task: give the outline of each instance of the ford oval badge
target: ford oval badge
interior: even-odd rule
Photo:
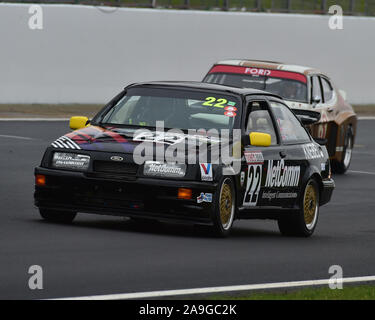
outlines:
[[[111,156],[110,159],[114,161],[123,161],[124,160],[123,157],[117,156]]]

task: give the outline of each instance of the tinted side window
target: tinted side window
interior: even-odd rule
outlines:
[[[310,141],[309,135],[296,117],[289,108],[282,104],[277,102],[271,102],[271,108],[274,115],[276,119],[280,132],[282,141],[285,143],[298,143]]]
[[[322,86],[323,90],[324,102],[328,102],[332,99],[333,95],[333,89],[330,83],[326,79],[321,77]]]
[[[267,102],[263,101],[255,101],[249,103],[248,110],[248,114],[246,122],[246,133],[248,134],[252,132],[258,132],[267,133],[271,135],[271,145],[277,145],[277,139],[274,126],[268,108]]]
[[[323,101],[322,98],[321,87],[320,83],[319,78],[318,76],[313,76],[312,79],[312,99],[319,98],[321,103]]]

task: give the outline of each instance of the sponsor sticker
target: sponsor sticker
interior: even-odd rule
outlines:
[[[146,141],[171,145],[182,142],[186,139],[186,135],[177,133],[163,132],[155,131],[157,132],[144,131],[139,133],[136,132],[136,135],[134,135],[133,140],[136,141],[142,141],[140,142]]]
[[[289,166],[285,165],[285,160],[276,161],[270,160],[268,164],[267,176],[266,179],[265,187],[296,187],[299,185],[300,175],[300,170],[301,172],[300,166]]]
[[[270,200],[277,199],[288,199],[297,198],[298,194],[295,192],[273,192],[267,191],[269,192],[264,192],[262,195],[262,199],[266,199]]]
[[[277,198],[282,199],[284,199],[297,198],[298,194],[296,192],[292,192],[282,193],[281,192],[277,194]]]
[[[245,158],[247,162],[247,164],[263,164],[264,162],[264,158],[262,152],[256,151],[245,151],[244,154]]]
[[[271,200],[276,198],[276,194],[277,193],[273,192],[267,191],[269,192],[263,192],[262,197],[262,199],[266,199]]]
[[[321,171],[325,171],[326,169],[326,163],[321,163]]]
[[[244,70],[244,74],[245,73],[253,75],[257,75],[268,76],[272,74],[271,70],[264,69],[252,68],[247,68]]]
[[[273,70],[253,67],[235,66],[219,65],[215,65],[209,72],[210,74],[215,73],[228,73],[243,74],[247,74],[251,76],[266,76],[287,79],[291,79],[299,81],[307,84],[307,79],[305,75],[295,72],[286,71],[278,70]]]
[[[325,157],[323,152],[319,147],[312,143],[310,143],[302,146],[304,151],[305,157],[308,160],[316,159]]]
[[[237,111],[237,108],[233,106],[226,106],[224,109],[227,111],[233,112]]]
[[[225,111],[227,112],[224,112],[224,115],[228,117],[235,117],[236,116],[236,112],[229,111]]]
[[[207,202],[211,203],[212,201],[212,193],[204,193],[202,192],[197,198],[197,203]]]
[[[201,163],[200,166],[201,176],[201,180],[204,181],[213,181],[213,175],[212,164],[210,163]]]
[[[186,170],[186,165],[184,164],[174,164],[162,163],[155,161],[146,161],[144,167],[144,174],[150,176],[155,176],[176,177],[181,177],[185,176]]]
[[[230,106],[235,106],[236,103],[231,101],[228,101],[227,105],[228,104]]]

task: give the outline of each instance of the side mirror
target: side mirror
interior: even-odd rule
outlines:
[[[318,96],[314,96],[312,99],[312,103],[314,106],[320,103],[321,102],[321,98]]]
[[[75,130],[80,129],[85,127],[89,124],[89,120],[87,117],[81,116],[75,116],[70,118],[70,122],[69,125],[71,129]]]
[[[256,132],[251,132],[248,136],[249,139],[248,140],[249,143],[247,145],[267,147],[271,145],[271,135],[266,133]]]

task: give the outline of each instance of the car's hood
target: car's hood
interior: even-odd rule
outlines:
[[[101,127],[92,125],[88,127],[71,132],[59,138],[52,143],[52,147],[57,148],[97,151],[120,153],[133,153],[136,146],[145,141],[150,141],[153,145],[162,144],[167,148],[172,145],[183,144],[187,153],[206,142],[208,147],[215,143],[224,142],[224,140],[207,135],[199,135],[180,133],[172,133],[165,132],[162,140],[161,133],[145,129],[138,129],[111,127]]]

